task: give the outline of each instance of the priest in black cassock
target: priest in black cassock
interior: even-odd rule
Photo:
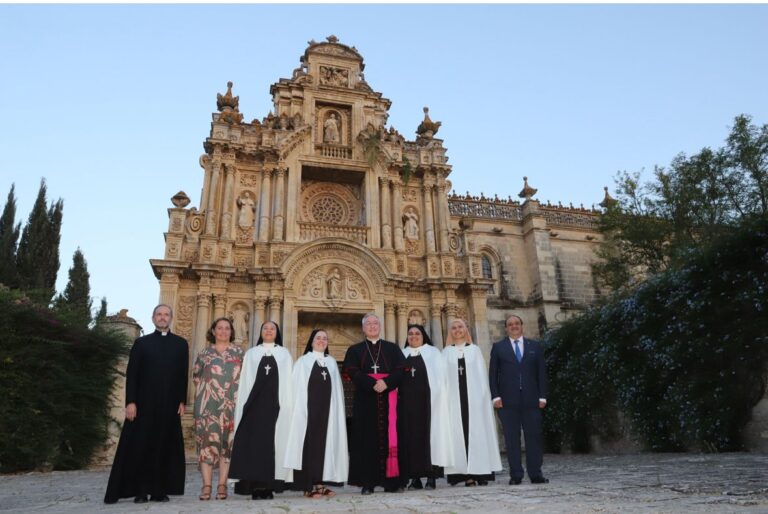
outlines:
[[[118,499],[134,496],[135,503],[145,503],[149,494],[152,501],[164,502],[169,500],[168,495],[184,495],[185,461],[181,419],[185,409],[189,350],[186,340],[170,332],[169,328],[172,317],[171,306],[161,304],[154,308],[152,319],[156,329],[152,334],[138,338],[131,349],[126,372],[126,396],[125,421],[118,444],[104,499],[105,503],[116,503]]]
[[[343,368],[355,385],[352,425],[351,430],[349,484],[361,486],[363,495],[372,494],[376,486],[383,486],[386,492],[395,492],[403,490],[403,480],[400,476],[398,457],[397,411],[397,389],[402,379],[404,356],[397,344],[380,339],[381,321],[375,313],[369,313],[363,319],[362,323],[365,340],[349,347],[346,353]]]

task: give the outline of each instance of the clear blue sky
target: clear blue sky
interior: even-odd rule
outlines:
[[[159,288],[147,259],[162,257],[170,196],[184,189],[198,206],[203,176],[198,164],[217,96],[232,79],[245,119],[263,118],[272,108],[268,87],[282,77],[290,77],[311,38],[320,41],[332,33],[364,55],[367,83],[392,101],[389,122],[410,140],[428,105],[432,119],[443,123],[438,135],[448,149],[455,191],[516,196],[526,174],[539,200],[589,205],[598,203],[618,170],[638,171],[669,163],[676,154],[722,145],[735,115],[749,113],[757,124],[768,123],[768,5],[322,5],[36,5],[0,5],[0,204],[14,182],[18,198],[17,220],[26,221],[42,176],[48,181],[49,197],[65,199],[58,289],[63,289],[74,250],[79,246],[87,258],[93,296],[108,298],[110,314],[126,307],[147,331]]]

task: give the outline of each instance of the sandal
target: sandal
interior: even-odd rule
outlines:
[[[226,500],[228,497],[228,492],[227,485],[225,484],[220,484],[217,486],[217,490],[216,499],[219,500]]]
[[[336,493],[330,489],[324,486],[320,486],[316,491],[325,497],[332,497],[336,495]]]
[[[210,485],[203,485],[201,489],[201,492],[199,496],[199,500],[204,501],[210,500],[211,498],[212,486]]]
[[[465,485],[466,487],[470,487],[477,486],[477,482],[473,479],[468,479],[470,480],[466,480]]]
[[[314,491],[306,491],[303,493],[304,497],[313,499],[317,499],[322,498],[322,494],[321,492],[317,490],[312,490]]]

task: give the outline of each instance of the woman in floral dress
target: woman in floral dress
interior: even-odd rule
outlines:
[[[219,474],[216,499],[227,499],[227,482],[231,447],[234,434],[234,412],[239,379],[244,353],[240,347],[232,343],[235,337],[232,322],[227,318],[220,318],[214,321],[206,337],[210,345],[199,353],[195,362],[193,372],[193,382],[195,386],[195,402],[194,406],[196,446],[198,453],[198,460],[203,482],[199,500],[211,500],[213,469],[218,466]]]

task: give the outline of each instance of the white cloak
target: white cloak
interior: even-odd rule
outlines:
[[[289,351],[276,344],[271,351],[277,363],[279,382],[279,392],[278,399],[280,408],[276,424],[274,445],[275,451],[275,479],[289,482],[293,480],[293,471],[282,466],[288,441],[287,437],[292,408],[292,386],[291,381],[293,361]],[[249,349],[244,355],[235,410],[235,434],[242,418],[243,410],[255,382],[259,364],[266,351],[264,345],[259,345]]]
[[[349,465],[343,385],[336,360],[328,354],[323,358],[331,381],[331,399],[326,438],[322,480],[328,482],[347,482]],[[288,436],[289,445],[286,451],[284,462],[285,468],[302,470],[303,450],[307,427],[308,405],[308,383],[312,369],[317,359],[311,351],[297,360],[293,369],[293,409]]]
[[[454,464],[453,450],[450,440],[450,432],[445,428],[449,426],[449,415],[445,366],[444,360],[439,350],[428,344],[423,344],[420,348],[406,347],[402,350],[405,358],[420,353],[427,369],[427,376],[430,389],[430,403],[431,407],[430,420],[430,447],[432,464],[436,466],[448,467]]]
[[[468,451],[465,451],[458,378],[458,368],[459,350],[453,345],[446,347],[443,351],[448,387],[449,421],[448,425],[455,463],[453,467],[445,467],[445,474],[459,474],[482,475],[502,470],[496,425],[494,416],[487,369],[482,353],[476,344],[465,345],[463,351],[466,369],[469,424],[469,432]]]

